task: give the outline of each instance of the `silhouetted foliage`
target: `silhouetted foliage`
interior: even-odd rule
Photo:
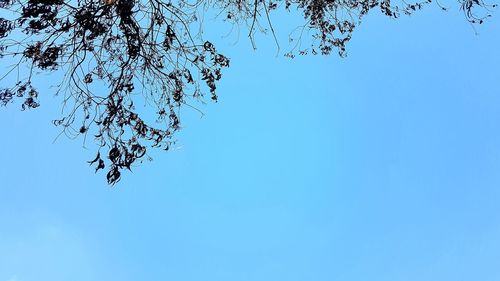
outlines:
[[[39,71],[50,72],[61,70],[62,78],[57,85],[56,94],[62,96],[65,115],[62,119],[53,121],[68,137],[91,136],[99,146],[95,159],[89,162],[96,170],[107,169],[107,183],[114,184],[120,180],[121,172],[145,157],[148,148],[169,149],[174,141],[172,137],[180,127],[179,109],[196,101],[202,101],[207,94],[212,101],[217,101],[216,85],[222,76],[222,69],[229,66],[229,59],[218,51],[210,41],[204,41],[201,36],[202,21],[200,15],[212,9],[220,12],[224,20],[236,25],[246,25],[253,45],[255,32],[267,28],[275,35],[270,14],[275,9],[284,9],[292,13],[302,13],[305,24],[297,28],[290,38],[291,43],[300,41],[303,33],[312,35],[310,47],[304,49],[297,42],[286,55],[292,58],[297,54],[329,54],[335,50],[343,57],[346,53],[346,44],[351,38],[355,28],[369,11],[377,8],[386,16],[396,18],[403,14],[410,14],[432,1],[412,3],[400,2],[396,4],[387,0],[149,0],[0,0],[0,58],[15,60],[14,65],[6,69],[3,77],[14,76],[15,84],[0,90],[0,104],[5,106],[17,97],[23,100],[21,106],[23,110],[39,107],[38,91],[33,84],[33,78]],[[458,0],[469,22],[480,25],[488,15],[488,9],[495,7],[478,0]],[[144,99],[158,118],[154,124],[143,119],[133,104],[139,98]],[[477,7],[482,8],[483,16],[476,15]]]

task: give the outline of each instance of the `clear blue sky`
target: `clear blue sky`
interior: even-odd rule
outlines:
[[[203,106],[204,118],[189,112],[176,149],[169,153],[154,153],[154,161],[125,174],[116,188],[107,187],[104,173],[96,175],[84,162],[93,158],[93,151],[82,149],[82,140],[61,139],[51,144],[58,132],[49,121],[58,117],[59,100],[49,95],[42,97],[42,108],[22,113],[14,106],[0,109],[2,137],[0,205],[0,281],[127,281],[152,280],[199,281],[500,281],[500,37],[500,16],[499,12],[475,33],[451,0],[454,10],[445,14],[434,4],[411,17],[394,21],[373,13],[361,24],[349,46],[349,58],[311,56],[289,60],[276,56],[271,37],[259,37],[256,53],[243,33],[235,46],[233,37],[217,39],[218,47],[233,60],[219,87],[220,103]]]

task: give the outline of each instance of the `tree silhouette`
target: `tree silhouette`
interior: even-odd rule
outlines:
[[[95,159],[89,162],[96,170],[107,169],[107,180],[110,185],[119,181],[122,169],[131,169],[133,164],[145,157],[148,148],[169,149],[174,141],[173,136],[180,127],[179,109],[203,100],[208,95],[212,101],[217,101],[216,85],[222,76],[222,69],[229,66],[229,59],[218,51],[210,41],[203,41],[201,34],[203,24],[200,15],[211,9],[217,11],[221,19],[235,25],[248,27],[250,42],[254,45],[254,34],[267,26],[273,35],[272,12],[279,9],[303,15],[304,25],[297,27],[295,42],[300,41],[304,33],[309,35],[310,47],[304,48],[296,43],[285,56],[292,57],[309,53],[327,55],[336,50],[343,57],[346,53],[346,44],[351,38],[355,28],[369,11],[377,8],[385,16],[397,18],[402,14],[411,14],[433,0],[408,4],[403,0],[396,4],[387,0],[124,0],[0,0],[0,59],[13,61],[12,65],[4,70],[1,80],[10,77],[16,82],[0,89],[0,104],[5,106],[17,98],[22,99],[21,110],[39,107],[38,91],[32,80],[37,73],[61,71],[61,79],[56,85],[56,94],[61,96],[65,114],[63,119],[53,121],[68,137],[92,136],[99,147]],[[458,0],[467,20],[473,24],[481,24],[495,6],[476,0]],[[158,122],[147,122],[134,106],[136,99],[145,99]]]

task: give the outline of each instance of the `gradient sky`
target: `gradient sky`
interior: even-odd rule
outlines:
[[[500,281],[500,35],[500,17],[498,13],[474,32],[454,2],[449,1],[454,10],[442,13],[435,4],[412,16],[395,21],[374,12],[361,24],[349,46],[348,58],[309,56],[290,60],[277,56],[271,36],[258,36],[258,51],[253,51],[245,34],[223,38],[216,37],[217,47],[233,60],[219,86],[219,103],[202,106],[205,117],[187,111],[176,149],[168,153],[153,153],[154,160],[124,174],[120,183],[111,189],[105,182],[105,173],[95,174],[85,161],[95,158],[94,151],[82,148],[82,140],[54,139],[59,132],[49,122],[59,116],[60,100],[49,95],[42,96],[40,109],[22,112],[15,105],[0,109],[2,135],[0,142],[2,152],[0,200],[0,281],[125,281],[152,280],[199,281]],[[292,27],[284,19],[279,24]]]

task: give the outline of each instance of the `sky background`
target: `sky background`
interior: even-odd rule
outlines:
[[[95,175],[85,162],[94,158],[94,151],[82,149],[82,140],[54,139],[59,131],[50,124],[59,116],[60,100],[49,95],[41,97],[42,107],[22,113],[16,105],[1,109],[0,224],[0,281],[86,281],[90,280],[261,281],[500,281],[500,37],[500,13],[474,31],[452,0],[452,12],[441,12],[435,4],[410,17],[394,21],[372,12],[357,30],[348,48],[348,58],[309,56],[289,60],[275,54],[276,50],[271,37],[258,37],[258,49],[254,52],[244,33],[235,46],[235,37],[216,38],[218,49],[233,60],[218,88],[219,102],[201,107],[206,116],[187,115],[175,149],[168,153],[153,153],[154,160],[124,174],[120,183],[111,189],[105,182],[105,173]],[[283,17],[274,20],[290,28]]]

